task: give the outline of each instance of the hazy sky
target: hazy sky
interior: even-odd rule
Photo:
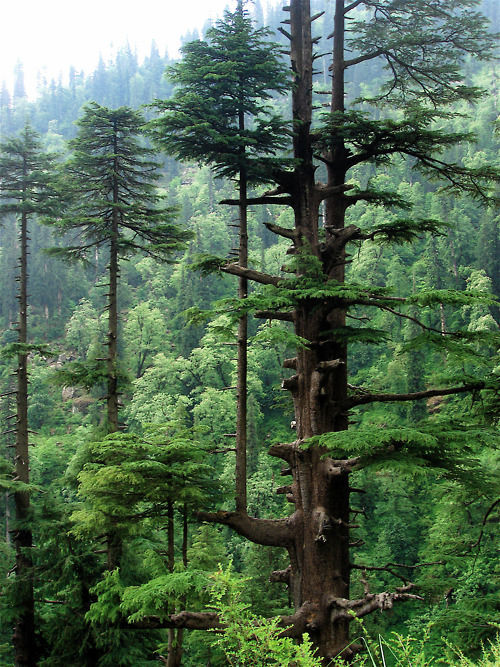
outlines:
[[[36,72],[41,70],[48,79],[56,78],[61,71],[65,83],[70,64],[88,73],[94,69],[101,53],[105,60],[128,41],[132,48],[136,49],[140,60],[148,53],[153,38],[162,54],[166,49],[173,57],[179,45],[179,38],[187,32],[201,28],[209,18],[221,17],[225,6],[234,9],[236,0],[5,0],[1,3],[0,16],[0,82],[5,81],[12,90],[13,69],[17,59],[23,62],[28,92],[33,95],[36,89]],[[276,5],[281,0],[264,0],[261,5]]]

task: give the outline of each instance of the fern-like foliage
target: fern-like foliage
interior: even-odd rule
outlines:
[[[500,480],[494,477],[494,473],[483,469],[475,453],[478,443],[493,445],[495,436],[482,429],[477,429],[467,426],[442,420],[424,423],[416,427],[387,428],[378,426],[364,426],[346,431],[332,432],[310,438],[302,444],[303,448],[318,446],[324,449],[326,457],[343,458],[359,457],[359,467],[374,466],[380,467],[389,466],[400,468],[403,474],[418,474],[432,468],[447,479],[477,487],[493,489]]]
[[[128,586],[123,592],[120,609],[130,622],[139,621],[149,616],[165,617],[169,608],[174,607],[181,599],[194,594],[201,595],[210,585],[209,573],[202,570],[180,568],[154,578],[141,586]]]
[[[107,530],[111,525],[126,532],[133,529],[134,524],[147,519],[167,516],[169,504],[175,502],[197,510],[210,505],[218,495],[220,486],[214,475],[213,468],[208,464],[206,447],[199,442],[192,430],[180,428],[173,424],[147,429],[143,435],[128,433],[114,433],[107,436],[104,440],[87,444],[87,461],[78,476],[80,496],[87,501],[82,507],[74,512],[72,517],[75,524],[74,533],[81,536]]]

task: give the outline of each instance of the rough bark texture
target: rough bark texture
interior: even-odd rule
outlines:
[[[117,354],[118,320],[117,290],[119,269],[118,262],[118,246],[119,226],[118,211],[114,207],[112,217],[112,224],[110,244],[109,275],[110,279],[108,301],[108,349],[107,372],[107,416],[109,433],[117,432],[119,428],[118,417],[118,394],[117,371]],[[113,203],[118,206],[119,200],[118,173],[118,157],[115,156],[113,194]],[[114,120],[114,148],[116,156],[118,149],[118,142],[116,122]]]
[[[32,533],[28,525],[30,514],[30,497],[28,491],[19,491],[14,494],[16,521],[20,526],[14,533],[14,542],[16,554],[16,601],[19,611],[15,626],[13,637],[16,667],[36,665],[36,653],[32,559],[31,555],[32,543]],[[17,480],[25,484],[30,482],[29,468],[28,387],[27,352],[21,352],[18,356],[17,379],[17,419],[15,453],[15,471]],[[28,243],[27,215],[23,213],[21,217],[20,240],[20,269],[18,302],[19,300],[19,333],[18,340],[21,345],[27,345],[27,265]]]
[[[292,474],[291,496],[295,505],[295,532],[292,545],[288,548],[291,563],[290,584],[296,612],[306,604],[314,611],[308,630],[321,655],[327,658],[337,654],[348,642],[348,622],[343,618],[330,618],[327,596],[349,598],[349,485],[347,472],[335,473],[331,462],[321,458],[323,452],[316,447],[305,451],[295,447],[288,461]],[[347,428],[347,416],[338,409],[339,403],[347,397],[346,349],[333,340],[325,338],[322,332],[341,326],[345,320],[345,311],[302,301],[295,312],[295,333],[312,343],[309,349],[299,349],[297,356],[296,381],[291,388],[294,400],[297,438],[303,440],[315,435]],[[294,240],[295,251],[305,247],[327,265],[331,258],[322,256],[318,235],[318,223],[321,200],[315,185],[310,133],[312,106],[312,48],[310,10],[309,1],[291,2],[291,57],[295,80],[293,96],[293,114],[296,125],[295,156],[301,161],[296,170],[297,188],[291,193],[294,203],[296,236]],[[337,203],[342,194],[327,200],[327,224],[335,228],[343,228],[343,210]],[[329,185],[343,185],[345,173],[338,169],[329,173]],[[344,77],[334,65],[334,90]],[[340,280],[344,277],[338,272],[333,276],[324,275]],[[327,364],[335,360],[341,360],[336,364]]]
[[[109,279],[108,307],[107,362],[107,394],[106,398],[107,408],[107,433],[116,433],[119,429],[118,413],[119,409],[118,401],[119,397],[118,390],[117,365],[118,357],[118,284],[119,268],[118,253],[119,219],[118,211],[114,208],[112,215],[112,224],[109,248],[109,265],[108,269]],[[107,560],[106,567],[110,572],[119,566],[122,553],[122,539],[115,533],[110,533],[107,538]],[[119,201],[118,174],[118,160],[115,156],[114,165],[113,203],[117,205]],[[116,121],[114,121],[114,151],[116,157],[118,150],[118,142]]]
[[[237,340],[238,349],[237,358],[237,410],[236,433],[236,511],[247,512],[247,490],[246,486],[247,466],[247,357],[248,318],[245,314],[239,317]],[[239,236],[238,261],[240,266],[246,268],[248,261],[247,202],[247,178],[245,169],[241,167],[239,175]],[[238,295],[239,299],[246,299],[248,292],[248,280],[246,276],[240,276],[238,280]],[[245,120],[243,112],[239,113],[239,129],[242,133],[245,128]]]

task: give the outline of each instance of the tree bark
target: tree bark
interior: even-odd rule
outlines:
[[[109,249],[109,262],[108,327],[107,345],[108,349],[107,362],[107,433],[116,433],[119,429],[118,412],[119,408],[118,403],[117,354],[118,328],[118,306],[117,301],[119,266],[118,259],[119,217],[118,212],[114,207],[112,215],[111,235]],[[122,539],[114,532],[110,532],[107,537],[107,568],[110,572],[119,566],[122,552]],[[113,201],[116,205],[119,200],[119,191],[117,175],[118,171],[118,140],[115,120],[114,127],[114,166]]]
[[[343,618],[332,618],[327,602],[327,596],[349,598],[349,484],[347,471],[332,475],[330,462],[321,458],[323,453],[318,447],[303,451],[295,446],[288,460],[292,474],[291,497],[295,505],[295,516],[293,542],[288,549],[291,563],[290,586],[296,612],[305,605],[315,611],[307,629],[320,654],[326,661],[341,651],[348,642],[348,622]],[[322,333],[345,324],[345,310],[301,300],[295,312],[295,334],[311,342],[309,347],[298,350],[296,382],[291,387],[295,408],[297,439],[303,440],[315,435],[347,429],[347,415],[337,407],[347,396],[346,348]],[[305,248],[326,265],[331,258],[322,256],[318,230],[321,196],[315,184],[310,131],[312,108],[312,65],[313,59],[309,0],[292,0],[290,17],[292,66],[296,78],[293,94],[293,112],[295,124],[294,157],[300,161],[296,171],[297,187],[293,193],[296,231],[295,252]],[[337,0],[335,22],[332,109],[343,110],[343,58],[343,1]],[[325,227],[330,228],[339,229],[344,227],[343,189],[339,187],[339,193],[326,198]],[[332,166],[328,172],[328,186],[340,186],[344,183],[345,169],[342,164],[343,144],[333,139],[331,151]],[[323,278],[343,281],[343,269],[341,265]]]
[[[17,491],[14,495],[16,523],[21,527],[15,529],[14,538],[16,557],[16,604],[19,610],[14,630],[13,638],[16,667],[30,667],[36,664],[36,645],[33,584],[33,566],[31,552],[33,544],[31,527],[29,527],[30,513],[30,495],[28,491]],[[21,350],[18,355],[17,378],[17,418],[15,452],[15,473],[18,481],[29,485],[30,477],[29,470],[28,385],[27,352]],[[18,340],[21,345],[27,345],[27,287],[28,223],[27,214],[22,212],[20,224],[20,269],[18,302],[19,300],[19,333]]]
[[[247,376],[247,356],[248,316],[244,314],[239,317],[237,339],[238,350],[237,357],[237,409],[236,432],[236,455],[235,488],[236,511],[246,513],[247,509]],[[239,176],[239,237],[238,262],[241,267],[248,268],[248,242],[247,219],[247,176],[245,168],[241,166]],[[238,299],[246,299],[248,294],[248,278],[242,274],[238,279]],[[240,111],[239,116],[239,129],[242,133],[245,128],[244,112]],[[238,7],[243,11],[240,3]],[[243,161],[245,150],[243,147]]]
[[[114,207],[112,215],[112,224],[110,245],[109,274],[108,317],[108,348],[107,371],[107,410],[108,432],[113,433],[119,431],[118,413],[117,354],[118,322],[117,288],[119,270],[118,261],[118,246],[119,226],[118,211]],[[117,144],[116,127],[115,130],[114,145],[115,155],[113,197],[114,204],[118,204],[119,190],[117,176],[118,160],[116,156],[118,148]]]

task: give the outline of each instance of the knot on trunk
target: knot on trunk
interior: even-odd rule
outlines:
[[[273,571],[269,577],[269,581],[275,583],[284,583],[289,585],[291,580],[292,569],[290,564],[286,569],[282,570]]]

